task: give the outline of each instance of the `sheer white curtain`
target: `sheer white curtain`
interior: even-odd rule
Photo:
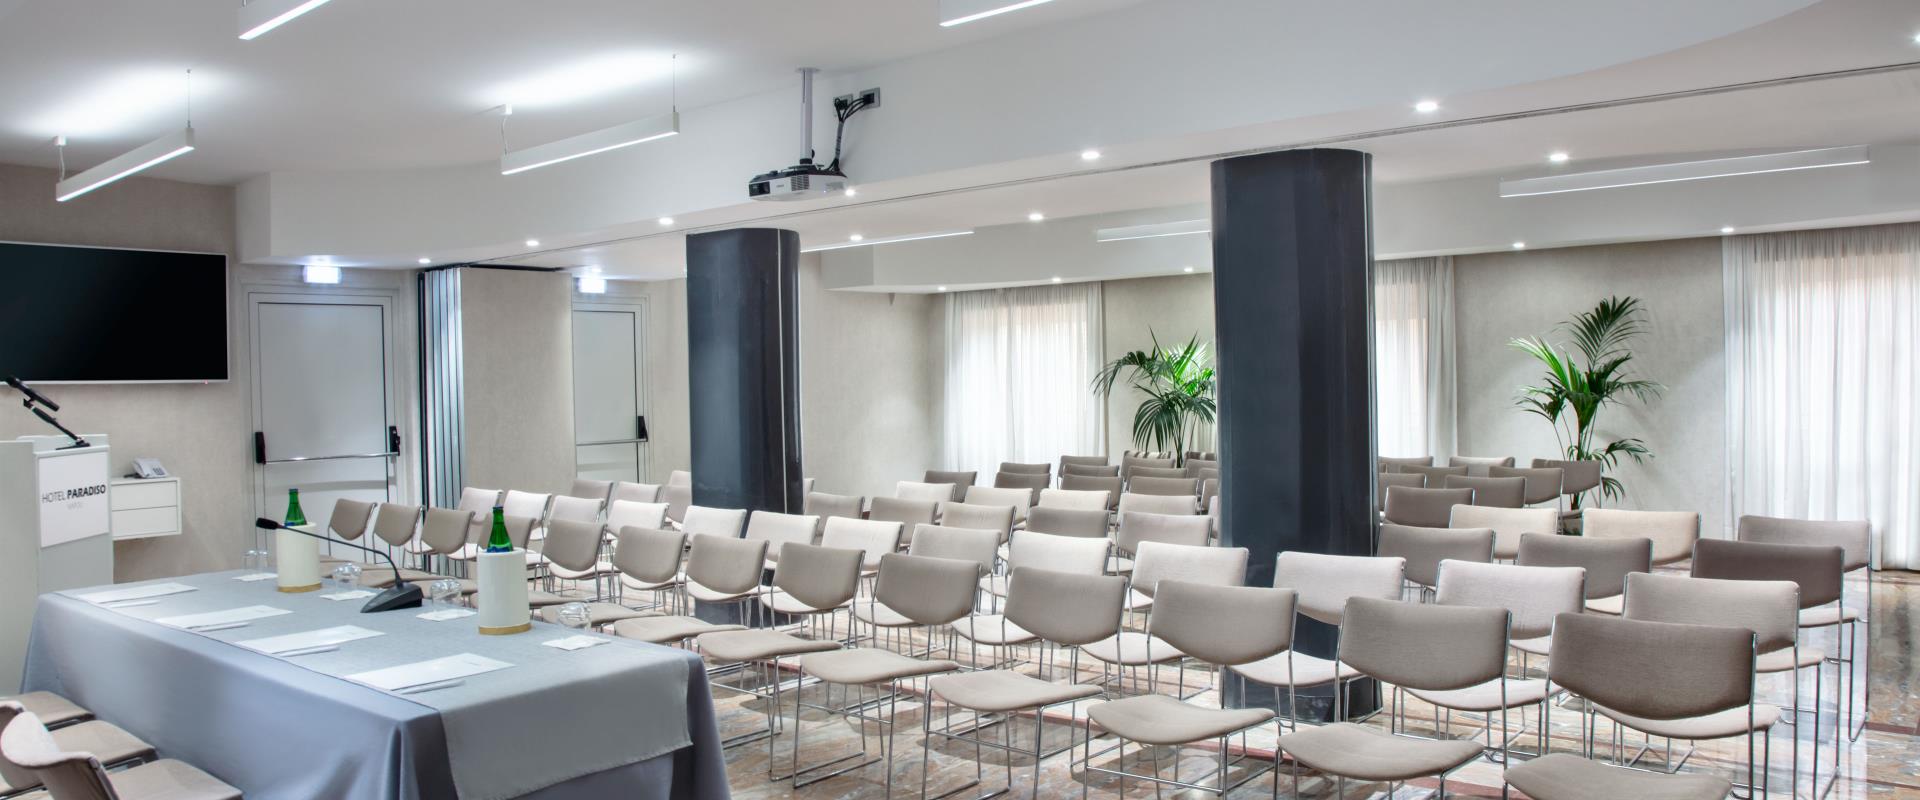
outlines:
[[[1376,410],[1379,455],[1397,457],[1429,455],[1444,459],[1454,454],[1456,393],[1454,371],[1453,273],[1452,257],[1439,257],[1376,262],[1374,270]]]
[[[986,485],[1002,461],[1056,463],[1060,455],[1100,453],[1102,448],[1103,407],[1090,388],[1102,351],[1101,288],[1098,282],[948,294],[944,448],[947,468],[979,471]]]
[[[1869,519],[1873,524],[1881,566],[1913,570],[1920,562],[1920,377],[1920,224],[1731,237],[1723,244],[1727,332],[1729,521],[1746,514],[1823,519]]]

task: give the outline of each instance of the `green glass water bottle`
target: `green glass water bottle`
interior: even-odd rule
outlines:
[[[504,520],[504,507],[496,505],[493,510],[493,519],[491,531],[484,551],[491,553],[511,552],[515,549]]]
[[[304,526],[308,524],[303,512],[300,502],[298,488],[291,488],[289,492],[289,500],[284,522],[285,526]]]

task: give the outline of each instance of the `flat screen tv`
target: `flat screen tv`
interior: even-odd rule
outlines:
[[[0,242],[0,377],[15,376],[27,382],[71,383],[224,381],[229,379],[227,271],[226,255]]]

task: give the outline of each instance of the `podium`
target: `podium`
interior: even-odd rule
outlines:
[[[107,435],[85,434],[91,446],[61,450],[71,442],[60,436],[26,436],[10,441],[0,441],[0,694],[12,694],[19,688],[37,596],[47,592],[110,584],[114,577],[109,495],[111,472]]]

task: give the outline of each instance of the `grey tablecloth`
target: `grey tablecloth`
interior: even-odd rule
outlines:
[[[672,708],[636,706],[634,683],[622,690],[616,666],[637,643],[621,642],[571,654],[538,647],[538,642],[570,633],[547,625],[515,637],[481,637],[470,619],[430,624],[413,617],[414,611],[356,615],[357,604],[274,592],[271,582],[242,584],[228,573],[173,580],[204,588],[151,606],[111,610],[58,594],[39,598],[22,689],[57,691],[158,746],[162,755],[190,761],[240,788],[251,798],[444,798],[509,794],[538,798],[644,798],[706,800],[729,796],[705,674],[695,656],[661,648],[644,653],[657,668],[662,654],[674,661],[686,699]],[[400,697],[325,675],[393,665],[468,651],[523,665],[470,679],[466,687]],[[389,634],[347,645],[329,656],[346,660],[299,665],[224,643],[340,624],[357,624]],[[198,635],[144,620],[258,603],[295,611],[233,630]],[[607,728],[606,708],[624,709],[621,720],[667,728],[678,748],[658,755],[642,752],[667,739]],[[630,741],[632,757],[613,759],[593,746],[580,753],[582,726],[611,741]],[[515,725],[499,725],[502,709],[514,711]],[[450,742],[461,742],[463,757],[450,756]],[[422,652],[428,639],[450,649]],[[568,764],[607,763],[589,772]],[[374,663],[359,660],[384,651],[390,655]],[[557,665],[591,667],[557,672]],[[493,713],[475,711],[498,702]]]

